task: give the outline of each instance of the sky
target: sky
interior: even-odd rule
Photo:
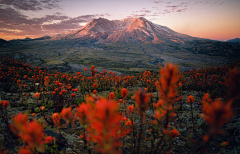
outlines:
[[[16,39],[23,39],[27,37],[32,38],[36,38],[44,36],[52,36],[80,28],[93,19],[100,18],[106,18],[110,20],[120,20],[128,18],[134,18],[143,17],[157,24],[168,27],[177,32],[195,37],[224,41],[236,38],[240,38],[240,0],[212,0],[204,1],[190,0],[186,1],[182,0],[0,0],[0,38],[7,40]]]

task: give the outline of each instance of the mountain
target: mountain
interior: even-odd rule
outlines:
[[[228,42],[239,42],[240,44],[240,38],[234,38],[236,39],[232,39],[225,41]]]
[[[163,42],[173,42],[182,44],[186,41],[190,41],[196,39],[192,37],[184,34],[178,33],[174,31],[167,27],[155,24],[152,22],[142,17],[138,18],[119,20],[110,20],[103,18],[94,19],[88,23],[83,27],[76,30],[71,31],[64,34],[60,34],[56,35],[51,38],[53,40],[72,39],[89,40],[94,41],[97,43],[112,43],[121,42],[128,43],[135,42],[153,44],[157,44]]]
[[[0,38],[0,47],[8,43],[7,42],[7,41],[3,39]]]

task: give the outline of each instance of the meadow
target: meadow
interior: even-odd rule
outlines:
[[[148,153],[233,153],[239,144],[239,122],[240,76],[240,62],[230,63],[224,66],[210,67],[180,72],[178,67],[172,63],[167,63],[159,68],[157,73],[148,71],[140,72],[133,75],[122,75],[118,76],[113,72],[104,70],[98,73],[94,66],[90,66],[90,74],[86,74],[87,69],[73,74],[62,73],[48,68],[33,67],[25,61],[4,56],[1,60],[0,73],[0,92],[1,96],[0,107],[1,114],[0,141],[0,153],[38,154],[43,153],[104,153],[108,154],[123,153]],[[135,56],[133,53],[128,55]]]

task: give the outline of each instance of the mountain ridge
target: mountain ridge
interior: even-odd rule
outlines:
[[[110,20],[103,18],[94,19],[81,28],[65,33],[56,35],[51,38],[52,40],[73,39],[89,39],[98,43],[102,43],[106,44],[120,42],[128,43],[135,42],[151,44],[157,44],[163,42],[170,42],[184,44],[185,41],[191,41],[197,39],[195,38],[184,34],[178,33],[165,26],[158,25],[142,17],[138,18],[134,18],[121,20]]]
[[[240,44],[240,38],[234,38],[236,39],[232,39],[225,41],[228,42],[239,42]]]

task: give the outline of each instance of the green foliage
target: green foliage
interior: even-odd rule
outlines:
[[[83,98],[79,98],[75,100],[74,103],[74,104],[78,105],[82,103],[83,102],[85,102],[85,99]]]

